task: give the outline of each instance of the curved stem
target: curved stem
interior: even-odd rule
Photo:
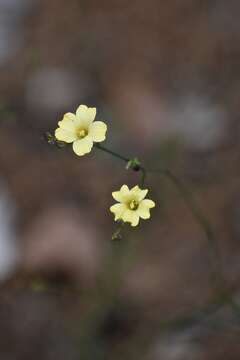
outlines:
[[[208,244],[212,259],[211,263],[212,265],[212,273],[213,281],[217,290],[222,293],[225,288],[225,282],[221,267],[221,259],[219,251],[213,231],[211,225],[209,221],[201,209],[196,204],[192,193],[178,177],[168,169],[163,169],[159,170],[148,170],[148,172],[157,173],[169,179],[174,185],[184,200],[186,205],[188,206],[192,213],[195,219],[202,228],[208,241]]]
[[[113,156],[114,157],[119,159],[125,162],[125,163],[129,163],[131,160],[131,159],[124,156],[103,146],[97,143],[96,145],[95,143],[95,147]],[[141,178],[140,183],[141,187],[143,187],[145,183],[147,173],[144,167],[140,166],[136,168],[133,168],[132,166],[132,170],[136,171],[140,171],[141,173]]]
[[[173,183],[179,193],[183,198],[186,204],[190,210],[198,224],[200,225],[204,232],[207,239],[211,257],[212,279],[215,289],[220,296],[228,296],[228,290],[226,286],[221,265],[221,258],[217,244],[211,224],[203,212],[195,202],[193,195],[183,182],[172,172],[168,169],[151,170],[147,169],[140,165],[137,169],[132,167],[132,170],[139,171],[141,172],[141,177],[140,181],[141,187],[143,187],[148,173],[157,173],[160,175],[164,176]],[[96,144],[95,147],[127,163],[132,160],[99,144]],[[235,302],[233,299],[229,299],[229,302],[234,310],[239,309],[238,311],[240,312],[239,306]]]
[[[189,189],[185,185],[175,174],[168,169],[162,169],[160,170],[148,170],[148,172],[157,173],[164,176],[170,180],[175,186],[191,211],[194,217],[204,231],[208,241],[208,245],[212,259],[210,264],[212,268],[212,280],[216,291],[220,299],[224,298],[226,302],[230,305],[232,309],[239,319],[240,313],[240,309],[239,305],[229,293],[223,273],[221,265],[221,258],[217,244],[211,224],[205,215],[200,208],[195,202],[193,195]]]
[[[146,170],[144,170],[146,169],[142,167],[140,168],[141,174],[141,187],[143,188],[144,187],[147,174]]]
[[[103,146],[98,143],[97,144],[93,145],[97,148],[117,158],[127,163],[128,161],[129,163],[130,159],[116,152],[106,148],[106,147]]]

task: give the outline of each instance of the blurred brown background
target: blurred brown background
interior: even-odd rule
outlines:
[[[64,112],[74,111],[80,103],[98,107],[97,119],[108,123],[108,136],[104,145],[130,157],[137,156],[150,168],[171,167],[193,190],[197,201],[213,225],[227,286],[237,297],[240,277],[239,253],[240,217],[239,173],[240,153],[239,138],[240,46],[239,1],[209,0],[131,0],[0,0],[0,278],[1,282],[0,313],[0,360],[65,359],[132,359],[165,360],[240,359],[239,339],[240,325],[236,315],[228,305],[193,324],[163,331],[162,322],[183,314],[190,314],[208,303],[214,294],[210,279],[209,252],[204,233],[172,185],[155,175],[148,175],[147,180],[151,198],[158,204],[149,221],[143,221],[137,229],[128,230],[123,240],[137,245],[137,253],[126,267],[122,264],[121,280],[118,296],[109,301],[105,275],[114,272],[114,256],[121,252],[122,243],[111,243],[111,236],[116,228],[108,209],[113,202],[111,193],[123,184],[136,185],[140,175],[125,170],[124,164],[106,154],[95,151],[80,159],[70,151],[61,150],[48,146],[42,136],[46,131],[53,131]],[[95,313],[95,306],[104,310]]]

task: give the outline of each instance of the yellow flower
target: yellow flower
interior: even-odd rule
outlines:
[[[113,198],[119,202],[110,207],[110,211],[115,214],[115,221],[120,220],[125,222],[129,222],[133,226],[137,226],[139,222],[139,218],[146,219],[150,218],[150,208],[155,207],[155,203],[151,200],[145,198],[148,192],[147,188],[146,190],[141,190],[138,185],[137,185],[130,190],[127,185],[123,185],[120,190],[112,193]]]
[[[78,156],[82,156],[90,152],[93,146],[93,142],[100,142],[104,141],[106,136],[107,126],[104,122],[100,121],[94,121],[96,114],[96,108],[89,108],[85,105],[80,105],[77,110],[76,114],[70,113],[66,113],[61,121],[57,122],[59,127],[55,130],[55,135],[56,139],[68,143],[73,143],[73,150]]]

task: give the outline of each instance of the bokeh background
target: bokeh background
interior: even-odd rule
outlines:
[[[226,284],[238,301],[240,270],[239,254],[240,218],[240,149],[239,140],[240,46],[239,1],[211,0],[147,0],[0,0],[0,310],[0,358],[4,360],[129,359],[165,360],[240,359],[238,317],[227,304],[194,322],[170,325],[169,321],[202,309],[214,296],[210,273],[209,250],[204,233],[173,186],[156,174],[146,177],[151,197],[157,204],[150,221],[142,222],[139,228],[126,230],[121,241],[112,242],[110,237],[117,228],[108,209],[112,204],[111,192],[125,183],[135,185],[139,180],[139,174],[126,171],[123,163],[97,150],[80,159],[70,151],[49,146],[43,138],[45,132],[54,130],[63,113],[75,110],[80,103],[98,107],[97,119],[108,123],[108,135],[105,145],[127,156],[137,156],[150,168],[169,167],[184,180],[213,227]]]

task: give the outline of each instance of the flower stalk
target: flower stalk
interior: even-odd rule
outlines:
[[[72,144],[72,148],[76,155],[81,156],[89,153],[93,147],[104,152],[125,163],[125,168],[140,173],[139,185],[129,189],[127,185],[123,185],[119,191],[113,193],[113,197],[118,203],[112,206],[109,210],[115,214],[115,221],[120,221],[120,225],[114,233],[112,239],[122,239],[121,232],[126,221],[133,226],[137,226],[140,218],[147,219],[150,217],[150,208],[154,208],[155,204],[152,200],[145,199],[148,189],[142,189],[145,185],[147,174],[155,173],[168,179],[176,188],[190,210],[193,216],[204,232],[208,242],[208,246],[211,257],[211,271],[214,288],[219,299],[225,298],[225,300],[239,316],[240,312],[239,306],[229,294],[221,265],[221,258],[212,227],[208,219],[195,202],[193,195],[185,185],[173,172],[168,169],[151,170],[144,167],[141,163],[138,158],[129,158],[100,144],[105,140],[107,129],[107,125],[101,121],[95,121],[96,112],[96,108],[89,108],[84,105],[80,105],[76,111],[76,114],[69,113],[65,114],[62,120],[58,122],[58,127],[55,131],[55,136],[47,133],[46,139],[49,144],[59,147],[63,145]]]

